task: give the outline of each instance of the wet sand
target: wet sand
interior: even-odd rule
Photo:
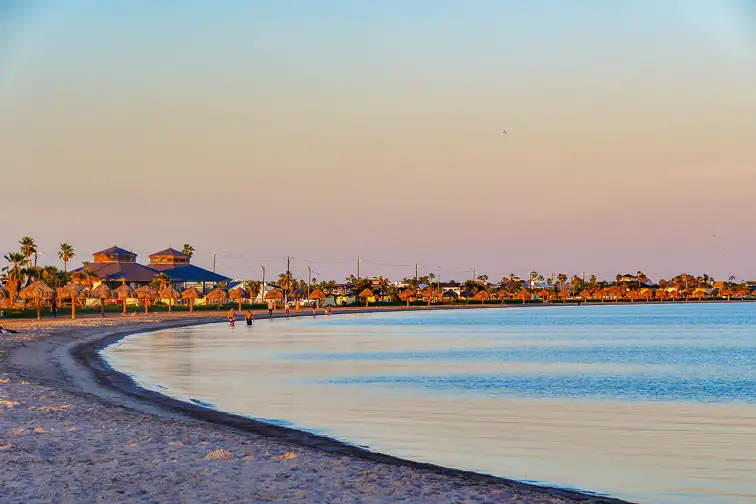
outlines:
[[[618,503],[622,501],[558,489],[539,487],[514,481],[413,462],[362,450],[327,438],[209,410],[136,388],[129,378],[107,368],[97,356],[98,349],[131,333],[219,321],[217,313],[156,315],[146,317],[2,322],[20,333],[0,337],[0,501],[5,502],[357,502],[381,502]]]

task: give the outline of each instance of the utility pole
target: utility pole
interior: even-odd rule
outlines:
[[[440,294],[440,266],[437,266],[437,289],[439,292]]]
[[[360,275],[360,263],[361,261],[359,257],[357,259],[357,278],[358,280],[361,278]]]
[[[265,298],[266,291],[265,287],[265,269],[264,265],[261,265],[262,275],[262,282],[261,295],[261,299],[264,300]]]
[[[475,281],[476,279],[476,271],[477,270],[473,269],[473,273],[472,280]]]
[[[416,262],[415,267],[415,280],[418,281],[418,265]]]
[[[308,286],[307,299],[309,300],[311,289],[312,271],[310,266],[307,267],[308,271]]]
[[[291,258],[287,256],[286,284],[285,282],[286,287],[284,293],[284,300],[285,304],[288,303],[288,289],[289,291],[291,277],[290,272],[290,264]]]
[[[213,273],[215,273],[216,269],[216,258],[217,254],[214,252],[212,253],[213,259]]]

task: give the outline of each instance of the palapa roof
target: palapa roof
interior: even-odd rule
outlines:
[[[313,290],[312,290],[309,296],[310,299],[325,299],[326,297],[325,293],[321,290],[321,289],[317,288]]]
[[[228,298],[228,293],[223,288],[217,287],[207,294],[205,298],[212,300],[224,300]]]
[[[461,291],[460,295],[465,298],[470,298],[474,296],[474,294],[471,290],[467,289]]]
[[[523,299],[527,300],[532,298],[532,292],[526,289],[524,289],[520,291],[514,296],[516,299]]]
[[[443,292],[442,297],[447,298],[457,298],[458,296],[458,294],[453,290],[447,290]]]
[[[402,291],[399,294],[400,299],[404,300],[405,301],[414,296],[414,292],[410,289],[406,289]]]
[[[154,298],[158,295],[153,288],[148,285],[143,285],[136,290],[136,293],[139,298]]]
[[[268,291],[265,296],[266,299],[283,299],[283,294],[280,290],[276,289],[271,289],[273,290]]]
[[[164,288],[159,291],[159,297],[168,299],[166,298],[180,299],[182,295],[178,291],[171,286],[169,286]]]
[[[371,289],[367,288],[365,288],[361,293],[360,291],[359,297],[373,297],[374,295],[373,291]]]
[[[480,290],[475,294],[474,299],[483,300],[491,298],[488,292],[484,290]]]
[[[189,259],[188,255],[182,252],[175,249],[169,247],[169,248],[163,250],[150,255],[149,258],[166,257],[180,258],[185,259]]]
[[[99,285],[91,290],[91,294],[94,298],[101,299],[109,299],[112,295],[112,290],[104,283],[100,283]]]
[[[422,296],[428,298],[432,298],[438,296],[438,294],[436,290],[432,288],[428,287],[421,292]]]
[[[249,293],[243,288],[237,287],[236,289],[232,289],[229,293],[229,297],[233,299],[245,299],[249,298]]]
[[[70,282],[57,290],[59,297],[64,298],[68,297],[71,298],[80,298],[84,297],[88,294],[87,289],[83,286],[74,282]]]
[[[54,293],[54,290],[41,280],[36,280],[29,285],[23,289],[19,293],[20,297],[24,299],[47,298],[52,297]]]
[[[137,296],[136,291],[126,284],[123,284],[112,291],[119,299],[135,298]]]
[[[190,287],[186,289],[181,293],[181,297],[184,299],[196,299],[202,296],[200,294],[195,287]]]

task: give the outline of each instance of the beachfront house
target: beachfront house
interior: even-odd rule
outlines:
[[[172,280],[175,289],[181,290],[190,287],[194,287],[200,289],[204,292],[208,292],[221,284],[230,282],[231,278],[216,273],[191,264],[189,256],[179,251],[172,248],[168,248],[149,256],[150,260],[149,267],[157,272],[164,273]]]
[[[190,257],[174,249],[169,248],[150,256],[150,265],[143,265],[136,262],[138,254],[117,246],[113,246],[93,254],[93,261],[74,271],[91,270],[97,274],[99,279],[110,287],[115,288],[124,283],[128,284],[134,289],[151,282],[158,273],[165,273],[171,280],[175,289],[181,290],[192,286],[203,292],[207,292],[222,282],[229,282],[229,278],[190,264]]]
[[[158,272],[136,262],[137,253],[115,246],[93,253],[93,262],[73,271],[90,270],[97,274],[99,280],[114,289],[125,282],[135,289],[152,281]]]

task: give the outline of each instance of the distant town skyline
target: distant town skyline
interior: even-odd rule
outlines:
[[[0,3],[0,171],[4,189],[0,205],[0,253],[16,250],[22,235],[36,238],[44,263],[60,265],[55,254],[63,241],[77,249],[76,263],[113,244],[136,251],[143,262],[154,251],[190,243],[197,249],[193,262],[210,269],[215,251],[218,271],[236,278],[259,278],[260,264],[280,273],[291,255],[294,274],[303,277],[309,264],[319,277],[340,280],[356,271],[356,258],[362,256],[364,276],[385,274],[393,280],[412,275],[417,262],[423,274],[440,270],[444,279],[465,280],[475,270],[493,277],[511,273],[594,273],[600,278],[641,270],[655,279],[686,273],[756,280],[756,235],[750,225],[756,181],[756,33],[756,7],[751,1],[502,1],[268,2],[11,2]]]

